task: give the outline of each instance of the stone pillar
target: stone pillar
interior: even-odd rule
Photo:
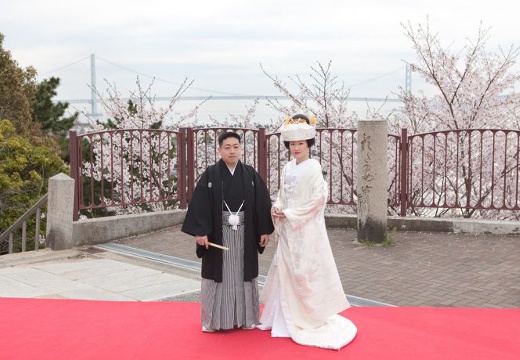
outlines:
[[[388,200],[387,181],[387,120],[361,120],[358,122],[357,141],[357,183],[358,207],[357,230],[358,241],[363,242],[381,243],[385,240],[387,232],[387,204]]]
[[[53,250],[62,250],[72,248],[73,244],[72,233],[73,235],[73,218],[74,180],[70,177],[62,173],[53,176],[49,179],[47,219],[46,236],[46,245]]]

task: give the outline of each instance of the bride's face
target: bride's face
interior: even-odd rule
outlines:
[[[301,140],[299,141],[292,141],[289,143],[289,147],[291,154],[296,160],[297,164],[309,158],[309,148],[306,140]]]

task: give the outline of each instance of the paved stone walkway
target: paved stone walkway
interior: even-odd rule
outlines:
[[[394,243],[387,247],[361,245],[355,242],[356,230],[333,228],[328,230],[330,240],[345,291],[349,296],[397,306],[520,308],[520,236],[404,232],[389,233]],[[147,301],[169,300],[184,301],[198,301],[200,282],[199,271],[162,262],[107,251],[105,247],[83,247],[62,251],[47,250],[0,256],[0,297],[70,298],[77,299]],[[124,239],[114,242],[112,246],[124,245],[137,251],[146,250],[158,255],[179,258],[186,262],[199,266],[200,262],[194,254],[195,243],[193,238],[181,232],[179,227],[172,227],[158,232]],[[260,274],[266,276],[275,248],[275,243],[271,242],[260,259]]]
[[[398,306],[469,307],[502,308],[520,308],[520,236],[404,232],[389,232],[394,244],[386,247],[361,245],[355,242],[356,230],[339,228],[328,230],[329,237],[343,285],[347,294]],[[198,261],[194,253],[195,243],[193,238],[181,232],[179,227],[174,227],[154,233],[116,241],[125,245],[186,259]],[[266,276],[276,243],[271,242],[260,259],[260,273]]]

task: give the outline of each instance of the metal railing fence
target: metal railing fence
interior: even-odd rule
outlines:
[[[46,194],[41,198],[14,223],[5,231],[0,236],[0,255],[20,252],[24,252],[30,250],[39,250],[40,247],[44,247],[45,238],[42,234],[45,230],[44,222],[42,222],[47,204],[48,194]],[[33,245],[28,249],[28,244]],[[34,241],[30,241],[31,235]]]
[[[75,214],[91,212],[96,209],[141,206],[152,208],[187,207],[198,178],[205,169],[219,159],[217,137],[222,130],[234,130],[242,136],[242,161],[255,167],[265,181],[273,198],[280,186],[282,168],[289,159],[289,154],[278,133],[267,134],[265,129],[184,128],[177,131],[139,129],[111,130],[81,135],[71,132],[71,174],[76,181]],[[516,211],[520,209],[520,178],[519,173],[520,131],[493,129],[469,129],[440,131],[422,134],[408,135],[407,129],[402,129],[400,135],[388,134],[388,199],[389,215],[460,216],[469,217],[478,211]],[[357,129],[317,129],[316,145],[311,149],[311,156],[321,162],[329,188],[328,206],[344,207],[355,213],[357,201],[356,185],[357,159]]]
[[[91,213],[100,209],[145,206],[150,210],[154,210],[171,208],[179,201],[185,201],[182,197],[183,192],[177,191],[177,187],[184,188],[184,173],[179,178],[178,169],[184,169],[183,156],[185,150],[184,139],[180,132],[150,129],[126,129],[124,130],[109,130],[79,135],[72,131],[70,135],[70,152],[71,176],[75,181],[74,220],[78,219],[80,212]]]

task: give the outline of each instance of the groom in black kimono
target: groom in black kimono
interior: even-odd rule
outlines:
[[[243,164],[240,160],[241,152],[240,135],[234,132],[224,132],[218,136],[218,151],[221,158],[216,164],[209,166],[199,179],[185,217],[182,231],[196,237],[196,255],[202,259],[201,306],[202,331],[210,332],[238,327],[249,330],[259,323],[259,301],[257,280],[258,272],[258,253],[262,253],[269,240],[269,236],[274,229],[270,214],[271,202],[267,188],[261,177],[251,166]]]

